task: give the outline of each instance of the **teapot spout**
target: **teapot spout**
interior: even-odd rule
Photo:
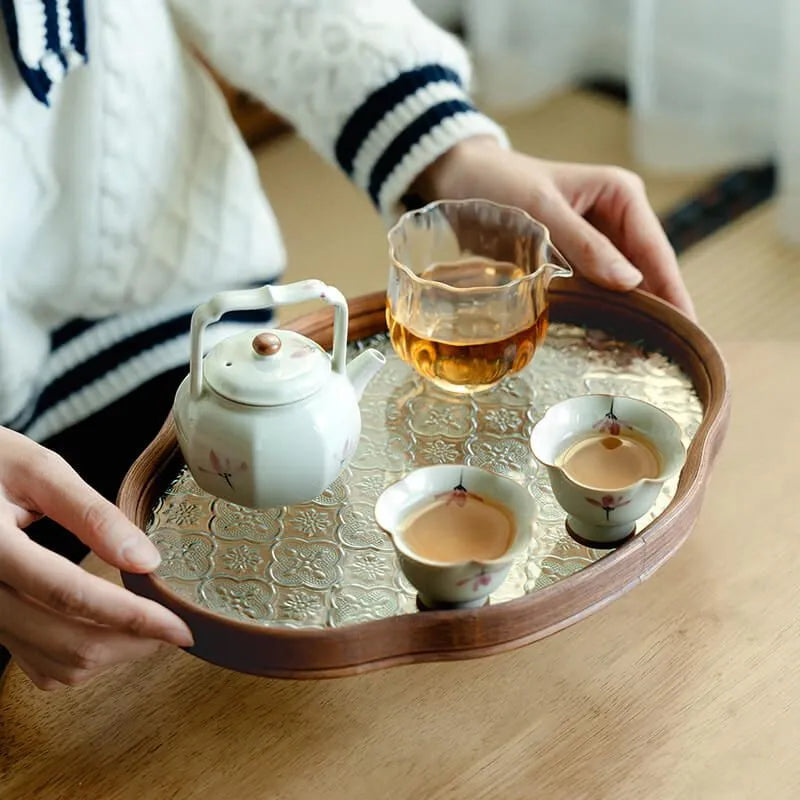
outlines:
[[[382,353],[374,349],[368,349],[349,362],[346,368],[347,377],[353,388],[358,398],[360,399],[366,386],[385,364],[386,360]]]

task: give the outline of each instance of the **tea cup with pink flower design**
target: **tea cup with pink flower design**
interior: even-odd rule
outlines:
[[[418,468],[385,490],[378,499],[375,509],[376,521],[391,537],[400,566],[406,578],[417,589],[419,606],[424,609],[482,607],[505,580],[515,559],[524,553],[529,544],[536,515],[536,503],[525,487],[513,480],[474,466],[448,464]]]
[[[637,523],[652,507],[666,481],[679,473],[684,464],[686,455],[680,428],[671,416],[650,403],[620,395],[592,394],[567,399],[551,407],[534,427],[531,436],[532,455],[546,468],[555,498],[567,513],[566,528],[575,540],[592,547],[616,547],[635,534]]]

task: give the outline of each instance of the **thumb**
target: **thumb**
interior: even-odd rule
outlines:
[[[541,219],[549,227],[554,244],[564,255],[577,272],[587,279],[605,288],[620,291],[628,291],[639,285],[643,279],[642,273],[628,261],[609,239],[578,214],[566,203],[561,203],[553,208],[547,219]]]

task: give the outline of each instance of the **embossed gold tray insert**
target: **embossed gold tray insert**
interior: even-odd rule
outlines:
[[[697,515],[705,477],[724,430],[728,409],[724,364],[707,336],[667,305],[639,292],[623,297],[570,281],[553,290],[550,334],[529,368],[488,392],[470,397],[448,395],[426,382],[395,356],[385,334],[382,296],[363,297],[351,304],[351,350],[374,346],[386,353],[387,365],[368,387],[361,402],[363,433],[355,456],[337,482],[311,504],[257,512],[211,497],[198,488],[181,462],[171,419],[130,471],[119,494],[122,509],[147,531],[162,553],[162,564],[155,576],[123,576],[127,586],[176,610],[192,627],[197,642],[192,652],[214,662],[257,674],[315,677],[343,674],[413,660],[475,656],[529,642],[574,621],[641,580],[679,547]],[[373,505],[382,489],[419,465],[464,462],[505,474],[528,487],[541,511],[530,547],[486,608],[475,610],[418,612],[413,589],[400,572],[390,541],[374,522]],[[585,392],[617,392],[652,402],[675,416],[690,452],[682,477],[666,486],[636,538],[611,553],[578,545],[564,532],[564,512],[554,501],[545,472],[533,460],[528,440],[532,426],[554,402]],[[292,327],[329,346],[329,317],[325,311],[299,320]]]

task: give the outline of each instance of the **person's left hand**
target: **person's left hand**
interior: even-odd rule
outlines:
[[[460,142],[430,166],[417,180],[413,190],[426,200],[481,198],[522,208],[549,228],[554,244],[581,275],[605,288],[626,291],[638,286],[672,303],[693,319],[695,314],[691,299],[680,274],[675,254],[656,215],[648,202],[643,182],[635,173],[616,167],[546,161],[503,149],[492,138],[476,137]]]

